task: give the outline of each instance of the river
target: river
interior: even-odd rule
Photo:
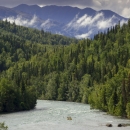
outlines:
[[[39,100],[38,99],[36,108],[33,110],[21,112],[17,112],[8,114],[1,114],[0,117],[0,122],[5,122],[6,126],[7,124],[9,128],[9,130],[109,130],[107,129],[115,130],[119,130],[121,129],[126,130],[130,130],[130,126],[124,127],[118,127],[116,126],[120,123],[129,123],[130,125],[130,120],[126,119],[119,119],[119,118],[108,115],[105,113],[98,110],[91,110],[89,105],[85,104],[69,102],[52,101],[40,100]],[[110,123],[114,126],[110,128],[105,125],[108,123]],[[68,120],[67,117],[71,117],[72,119],[73,120]]]

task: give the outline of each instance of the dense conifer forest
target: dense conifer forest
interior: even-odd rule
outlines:
[[[89,103],[93,109],[94,108],[99,109],[113,115],[125,117],[130,118],[130,19],[127,24],[120,25],[120,22],[119,24],[108,29],[107,32],[101,33],[94,36],[94,39],[89,39],[77,40],[73,38],[68,38],[63,36],[51,34],[51,33],[23,27],[12,24],[6,21],[0,21],[0,112],[9,112],[23,110],[27,110],[35,107],[37,98],[42,99],[50,100],[71,101],[76,102]]]

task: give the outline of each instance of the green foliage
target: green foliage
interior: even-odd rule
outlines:
[[[126,109],[127,117],[130,118],[130,103],[127,103]]]
[[[12,84],[11,83],[11,82],[4,78],[2,78],[0,82],[0,111],[6,112],[10,111],[14,111],[15,107],[15,106],[14,102],[16,97],[16,92]]]
[[[23,89],[17,86],[14,86],[16,85],[12,83],[14,82],[7,80],[9,79],[3,78],[0,81],[0,112],[10,112],[22,110],[28,110],[35,107],[36,101],[36,96],[33,90],[32,91],[32,87],[28,87],[23,90],[21,90]]]
[[[4,125],[6,124],[3,122],[4,123],[0,123],[0,130],[8,130],[8,127]]]
[[[38,31],[40,30],[28,28],[20,26],[17,26],[15,23],[11,24],[11,23],[7,21],[3,22],[5,21],[0,21],[0,31],[4,32],[3,36],[3,40],[8,39],[6,40],[16,40],[16,36],[18,41],[19,39],[23,41],[30,41],[32,43],[39,43],[44,44],[57,45],[55,44],[67,45],[73,42],[77,42],[77,40],[73,38],[68,38],[64,36],[55,34],[51,34],[50,32],[44,32],[44,30]]]
[[[82,40],[76,40],[71,38],[67,38],[63,36],[55,35],[43,31],[39,31],[34,29],[25,28],[20,26],[12,25],[8,22],[2,22],[1,20],[0,25],[0,78],[1,76],[0,85],[1,94],[0,105],[0,110],[11,111],[16,111],[16,105],[19,110],[25,110],[29,109],[34,108],[36,102],[36,98],[51,100],[70,101],[80,102],[85,103],[89,103],[92,108],[100,109],[109,113],[110,114],[118,116],[124,116],[130,118],[130,111],[129,107],[130,99],[130,30],[130,20],[128,23],[121,26],[117,25],[109,29],[107,33],[100,33],[94,36],[93,40],[86,39]],[[9,103],[6,101],[10,99],[11,100]],[[5,93],[9,94],[11,95],[6,95]]]

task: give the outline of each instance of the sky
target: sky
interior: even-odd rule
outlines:
[[[90,7],[96,10],[100,10],[104,9],[111,10],[117,13],[122,16],[127,17],[125,18],[130,18],[130,0],[62,0],[64,1],[60,0],[0,0],[0,6],[10,7],[14,7],[20,4],[36,5],[34,4],[41,6],[51,5],[66,6],[70,6],[82,8]]]

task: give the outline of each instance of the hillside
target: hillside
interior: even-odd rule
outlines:
[[[121,26],[120,23],[107,30],[107,33],[100,33],[94,36],[94,39],[92,40],[87,39],[78,41],[78,43],[72,43],[68,45],[52,45],[37,43],[30,43],[32,42],[15,36],[12,33],[4,33],[4,28],[0,35],[1,37],[0,44],[1,48],[0,53],[0,59],[1,77],[0,86],[1,94],[4,90],[2,86],[7,86],[7,89],[11,88],[11,90],[6,92],[14,91],[12,92],[17,93],[27,93],[33,92],[37,98],[49,100],[73,101],[76,102],[89,103],[93,109],[94,108],[99,109],[113,115],[119,116],[126,117],[130,118],[130,64],[130,19],[128,23]],[[11,104],[6,104],[6,99],[14,101],[13,95],[8,96],[4,94],[4,97],[0,97],[1,101],[5,107],[3,109],[1,103],[0,106],[2,112],[9,107],[16,104],[12,101]],[[9,82],[13,83],[15,88],[9,87]],[[27,96],[25,97],[23,96],[25,100],[24,103],[29,102]],[[9,23],[3,22],[6,26]],[[12,29],[14,29],[13,25],[10,25]],[[11,35],[8,38],[7,35]]]
[[[16,26],[16,24],[14,23],[12,24],[6,20],[5,22],[1,21],[0,22],[0,29],[3,31],[5,31],[14,35],[24,40],[27,40],[33,43],[38,43],[47,44],[54,45],[59,44],[64,45],[62,44],[66,45],[72,43],[70,42],[75,42],[78,41],[74,38],[68,38],[64,36],[55,34],[51,34],[50,32],[45,32],[45,31],[41,29],[41,31],[37,30],[38,29],[33,29],[21,26]]]
[[[0,21],[0,78],[0,94],[1,92],[0,99],[0,112],[9,112],[22,110],[26,110],[34,108],[36,103],[36,95],[35,93],[36,89],[33,85],[29,84],[26,84],[22,77],[26,77],[26,73],[25,70],[21,70],[20,74],[18,67],[15,71],[11,71],[12,74],[7,74],[9,69],[14,69],[12,68],[20,66],[17,64],[21,64],[22,69],[24,69],[24,63],[29,62],[30,64],[30,59],[34,57],[39,55],[41,57],[48,50],[56,49],[55,48],[56,44],[60,46],[70,44],[70,42],[77,42],[77,40],[76,39],[72,39],[62,36],[58,35],[54,35],[48,32],[44,32],[43,30],[39,31],[35,29],[32,29],[20,26],[16,26],[15,23],[11,24],[10,23],[10,22],[5,21]],[[36,71],[32,71],[32,73],[35,72]],[[10,79],[12,77],[14,80]],[[51,45],[55,45],[55,46],[50,46]],[[21,78],[18,76],[22,76]]]

